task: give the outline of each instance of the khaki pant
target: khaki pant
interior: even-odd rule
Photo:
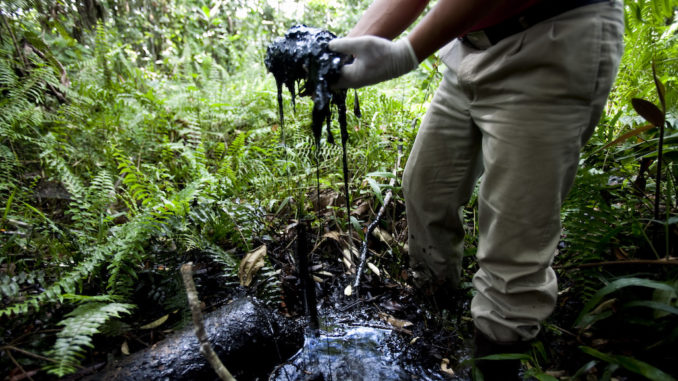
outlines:
[[[540,23],[521,33],[511,36],[484,50],[479,50],[456,40],[444,49],[443,60],[449,67],[418,132],[404,172],[404,190],[407,212],[411,266],[423,282],[459,284],[464,239],[463,207],[468,202],[479,177],[483,175],[478,195],[479,241],[477,259],[480,269],[472,279],[476,290],[471,309],[476,327],[496,341],[530,340],[538,334],[540,322],[553,312],[557,295],[557,280],[551,265],[561,232],[560,207],[575,178],[581,146],[589,139],[601,115],[616,74],[622,52],[623,12],[619,0],[580,7]]]

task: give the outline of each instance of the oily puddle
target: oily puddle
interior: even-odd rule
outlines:
[[[277,381],[300,380],[362,380],[366,381],[395,380],[450,380],[449,375],[445,375],[440,369],[428,369],[417,363],[418,359],[416,354],[408,353],[412,337],[395,331],[380,321],[356,323],[321,321],[321,326],[317,335],[307,332],[303,348],[284,364],[277,367],[268,379]]]

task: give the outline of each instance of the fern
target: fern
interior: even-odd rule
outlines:
[[[226,154],[223,159],[217,171],[218,175],[224,176],[229,179],[231,184],[239,184],[238,173],[240,165],[245,148],[245,144],[249,134],[250,133],[244,132],[238,134],[228,146],[226,150]]]
[[[10,191],[17,185],[16,176],[19,165],[14,154],[9,147],[0,144],[0,193]]]
[[[10,317],[14,315],[20,315],[27,314],[32,309],[37,312],[44,303],[62,302],[64,294],[74,293],[76,286],[81,280],[90,276],[110,257],[111,253],[105,245],[101,247],[96,247],[86,253],[88,257],[76,265],[73,269],[66,273],[61,275],[55,283],[46,287],[44,291],[39,294],[29,296],[23,301],[9,306],[0,310],[0,317],[5,316]]]
[[[140,201],[143,205],[154,202],[159,197],[163,197],[164,193],[160,191],[149,182],[144,174],[135,166],[133,162],[120,151],[114,148],[114,155],[118,164],[118,168],[123,179],[123,183],[127,186],[132,196],[135,200]]]
[[[635,216],[632,208],[635,203],[627,197],[625,189],[619,189],[607,185],[609,174],[582,170],[577,176],[577,186],[573,188],[567,199],[563,208],[563,223],[565,235],[565,254],[561,261],[568,264],[589,262],[615,258],[610,258],[612,248],[621,248],[630,252],[634,251],[634,240],[629,237],[635,236],[634,229]]]
[[[57,340],[53,347],[48,354],[56,362],[46,368],[49,373],[61,377],[67,374],[75,372],[86,349],[92,347],[92,336],[100,332],[103,325],[111,318],[118,318],[122,314],[129,314],[135,305],[120,303],[88,302],[79,306],[74,310],[66,315],[67,318],[58,323],[64,328],[57,334]]]
[[[260,281],[257,290],[257,297],[263,301],[266,304],[272,307],[276,307],[282,299],[282,284],[280,280],[280,271],[276,271],[271,265],[267,258],[264,266],[257,275],[257,277]]]

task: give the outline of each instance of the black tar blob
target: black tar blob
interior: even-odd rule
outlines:
[[[277,84],[279,113],[281,126],[284,125],[284,119],[282,97],[282,87],[284,83],[292,95],[292,104],[295,105],[296,90],[299,86],[299,96],[310,96],[314,103],[312,115],[312,130],[317,144],[320,140],[323,122],[327,125],[328,142],[335,143],[330,131],[331,123],[331,104],[337,105],[338,115],[343,145],[348,139],[346,127],[346,90],[342,89],[334,90],[330,89],[330,83],[334,81],[340,76],[341,67],[350,59],[346,55],[334,52],[328,48],[328,43],[337,36],[326,30],[300,25],[295,25],[286,32],[284,37],[278,37],[268,46],[265,61],[266,68],[274,75]],[[357,107],[353,109],[359,117]]]

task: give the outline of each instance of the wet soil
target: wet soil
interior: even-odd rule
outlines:
[[[307,246],[313,248],[309,257],[309,264],[313,277],[320,325],[318,330],[312,330],[305,309],[301,281],[294,265],[289,263],[283,265],[283,300],[281,304],[287,314],[305,321],[308,327],[304,347],[293,357],[285,361],[270,375],[271,380],[427,380],[470,379],[468,360],[471,354],[471,338],[472,326],[469,309],[470,290],[462,291],[444,307],[436,305],[432,299],[419,293],[408,284],[402,254],[389,250],[386,244],[376,239],[370,240],[371,262],[381,261],[382,273],[366,272],[363,276],[359,293],[348,296],[343,292],[355,279],[356,265],[348,266],[342,259],[346,243],[337,237],[347,238],[335,230],[336,226],[324,225],[322,232],[312,231]],[[282,264],[289,261],[282,242],[282,251],[272,250],[271,259]],[[402,216],[402,205],[396,201],[392,215]],[[387,218],[387,226],[402,226],[403,220],[394,221]],[[286,239],[294,240],[298,238],[293,231]],[[443,372],[443,362],[448,370]]]

